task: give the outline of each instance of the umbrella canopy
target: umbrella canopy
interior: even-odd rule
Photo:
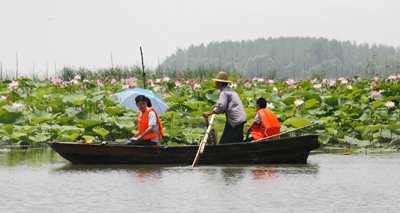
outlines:
[[[135,98],[140,95],[143,95],[147,97],[150,101],[152,106],[157,113],[159,115],[163,115],[168,108],[169,108],[162,98],[161,98],[153,92],[152,91],[140,88],[136,88],[134,89],[128,89],[120,92],[116,94],[117,97],[121,105],[129,108],[137,112],[139,111],[138,107],[136,105]]]

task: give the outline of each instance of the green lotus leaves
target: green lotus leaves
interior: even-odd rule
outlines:
[[[35,142],[38,142],[47,141],[50,137],[51,136],[41,133],[37,134],[36,134],[32,136],[29,136],[29,139]]]
[[[305,104],[305,109],[309,109],[313,107],[315,106],[313,105],[319,104],[319,101],[315,99],[310,99],[306,101]]]
[[[364,140],[359,140],[355,138],[346,136],[344,136],[344,139],[347,143],[356,145],[360,147],[364,147],[370,145],[372,144],[368,141]]]
[[[37,110],[27,115],[26,117],[31,120],[32,123],[42,123],[46,121],[50,120],[53,115],[53,114],[47,112],[43,110]]]
[[[318,139],[321,143],[326,144],[328,143],[330,138],[330,134],[327,132],[323,133],[319,134],[319,135]]]
[[[310,124],[310,121],[307,119],[295,119],[291,120],[287,120],[282,124],[287,125],[291,125],[296,128],[299,128]]]
[[[87,97],[85,95],[77,94],[70,94],[66,96],[65,95],[64,100],[66,100],[67,101],[75,106],[79,105],[84,101],[85,101]]]
[[[98,128],[94,128],[93,131],[102,136],[107,136],[105,135],[110,134],[108,133],[110,132],[105,129],[100,127]]]

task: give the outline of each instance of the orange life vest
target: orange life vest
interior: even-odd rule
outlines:
[[[139,111],[139,115],[138,119],[139,123],[139,135],[143,134],[147,129],[148,127],[148,116],[150,111],[153,111],[155,114],[157,118],[157,123],[159,126],[159,130],[156,134],[156,132],[151,132],[142,138],[145,140],[154,139],[152,138],[157,138],[157,133],[160,140],[162,139],[162,136],[164,136],[163,127],[157,113],[156,112],[152,107],[149,107],[144,113],[142,118],[142,113],[143,112]]]
[[[262,124],[253,126],[252,131],[252,135],[254,139],[255,140],[256,140],[269,136],[277,134],[279,134],[280,130],[280,125],[279,121],[276,117],[273,112],[267,109],[263,108],[264,109],[260,109],[254,117],[255,118],[257,114],[258,114],[261,119],[261,123]],[[275,139],[278,137],[274,137]]]

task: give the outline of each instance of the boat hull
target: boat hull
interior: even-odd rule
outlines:
[[[66,142],[49,142],[50,146],[63,157],[72,162],[78,164],[192,164],[198,150],[199,145],[169,146],[130,146],[115,144],[85,144]],[[316,149],[321,145],[318,142],[318,135],[301,136],[269,140],[251,143],[240,143],[222,144],[211,146],[206,146],[204,152],[199,159],[198,164],[280,164],[284,163],[297,164],[305,164],[311,150]]]

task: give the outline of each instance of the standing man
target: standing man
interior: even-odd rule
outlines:
[[[203,113],[203,117],[207,119],[209,115],[215,114],[226,113],[226,122],[224,130],[219,142],[220,144],[229,143],[239,142],[243,142],[243,131],[244,125],[247,121],[246,113],[245,113],[243,105],[239,96],[235,91],[228,87],[228,83],[231,83],[226,72],[219,72],[216,79],[212,79],[215,83],[217,88],[221,90],[218,103],[213,107],[217,107],[212,111]]]

